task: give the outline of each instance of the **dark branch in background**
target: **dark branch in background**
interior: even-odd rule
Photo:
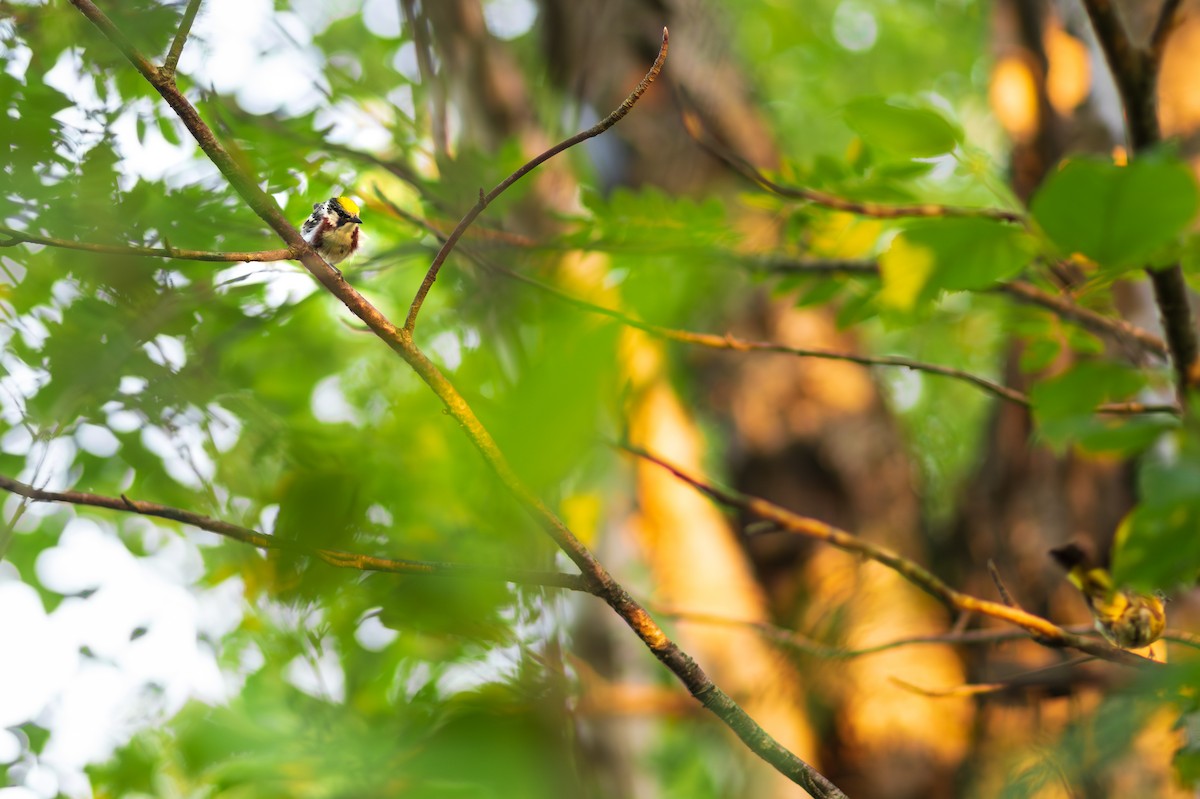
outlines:
[[[624,117],[657,77],[663,66],[668,52],[668,32],[664,27],[660,50],[649,71],[618,108],[594,126],[562,141],[529,161],[510,175],[485,195],[481,188],[478,200],[449,235],[434,259],[411,304],[404,328],[409,335],[413,332],[422,304],[436,279],[441,267],[459,239],[479,214],[501,194],[521,178],[549,159],[577,144],[604,133]]]
[[[161,248],[132,245],[114,245],[83,242],[40,236],[0,226],[0,234],[7,237],[8,241],[0,241],[0,247],[8,247],[23,243],[29,243],[59,248],[104,254],[152,257],[209,262],[271,262],[295,259],[298,254],[288,249],[239,252],[216,252],[167,247]]]
[[[1182,4],[1181,0],[1164,0],[1150,40],[1148,53],[1151,63],[1155,65],[1156,70],[1161,68],[1161,64],[1166,42],[1176,26],[1176,19],[1178,11]]]
[[[1003,604],[982,599],[957,591],[920,565],[886,548],[873,544],[819,520],[801,516],[763,499],[716,487],[640,448],[622,444],[621,449],[663,468],[717,502],[774,524],[780,530],[823,541],[844,551],[871,559],[889,568],[954,611],[990,616],[1016,625],[1030,632],[1039,643],[1054,648],[1069,647],[1105,660],[1128,666],[1159,666],[1157,662],[1085,637],[1073,634],[1043,618]]]
[[[310,247],[285,217],[272,197],[234,160],[169,77],[165,77],[139,53],[90,0],[70,0],[121,51],[173,109],[199,145],[252,210],[277,233],[288,247],[295,250],[305,268],[416,372],[442,402],[498,478],[580,570],[596,592],[638,636],[652,653],[684,684],[692,695],[736,733],[749,749],[818,798],[846,796],[843,792],[807,763],[775,741],[701,670],[691,657],[678,647],[563,522],[520,480],[490,434],[455,387],[414,343],[411,329],[397,327],[348,283]],[[622,117],[636,97],[631,95],[615,114]],[[659,69],[666,50],[666,33],[664,29],[663,48],[653,70]],[[431,285],[437,273],[432,269],[426,280]]]
[[[705,133],[697,116],[685,110],[682,123],[690,136],[705,150],[751,182],[772,193],[785,198],[809,202],[822,207],[868,217],[886,219],[922,217],[972,217],[1024,224],[1025,218],[1021,213],[999,209],[959,207],[925,203],[920,204],[896,205],[865,201],[856,201],[810,188],[786,186],[769,179],[752,165],[717,142]]]
[[[789,258],[777,256],[749,258],[746,263],[751,270],[776,274],[838,275],[842,274],[872,276],[878,277],[880,273],[877,261],[870,259],[806,258]]]
[[[406,22],[412,34],[421,82],[429,93],[432,105],[431,120],[432,137],[435,151],[441,156],[446,156],[449,149],[449,141],[446,120],[446,105],[444,91],[433,70],[429,33],[423,11],[419,17],[416,11],[414,0],[400,0],[400,6]]]
[[[192,512],[159,504],[132,500],[124,495],[113,497],[73,491],[56,492],[39,489],[0,474],[0,488],[33,501],[62,503],[101,508],[170,520],[198,528],[262,549],[286,551],[317,558],[331,566],[362,571],[425,575],[439,577],[489,578],[522,585],[560,588],[589,593],[594,593],[582,576],[556,572],[503,568],[454,563],[391,559],[356,553],[312,547]]]
[[[1105,55],[1123,103],[1132,152],[1141,154],[1151,149],[1162,140],[1157,111],[1157,84],[1163,51],[1180,4],[1177,0],[1165,0],[1148,49],[1136,48],[1130,40],[1127,30],[1111,0],[1083,0],[1098,41]],[[1163,268],[1148,267],[1147,272],[1151,280],[1176,375],[1178,394],[1186,407],[1186,395],[1200,384],[1200,364],[1196,361],[1200,353],[1194,316],[1181,266],[1177,263]]]

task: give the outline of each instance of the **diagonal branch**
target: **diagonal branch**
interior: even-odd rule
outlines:
[[[583,576],[564,573],[502,568],[467,564],[384,558],[365,554],[311,547],[190,511],[153,503],[133,500],[123,495],[115,497],[72,491],[50,491],[37,488],[0,474],[0,488],[33,501],[62,503],[101,508],[170,520],[198,528],[262,549],[280,550],[314,557],[334,567],[361,571],[451,577],[492,578],[516,584],[559,588],[594,593]]]
[[[1177,14],[1182,4],[1181,0],[1164,0],[1149,42],[1148,57],[1153,69],[1157,70],[1161,64],[1167,41],[1177,25]]]
[[[968,383],[1000,399],[1025,407],[1031,407],[1031,400],[1025,393],[967,371],[899,356],[872,356],[855,353],[816,348],[800,348],[773,342],[741,339],[729,334],[719,335],[670,328],[642,321],[614,309],[585,301],[559,289],[498,265],[488,264],[490,268],[518,281],[534,287],[566,303],[591,313],[603,316],[662,339],[708,348],[741,352],[765,352],[854,363],[868,367],[877,366],[898,367],[949,378]],[[1179,414],[1179,410],[1174,404],[1104,403],[1094,408],[1097,413],[1132,415],[1151,413]]]
[[[573,146],[603,133],[620,121],[633,107],[657,77],[664,65],[668,50],[668,30],[664,27],[659,52],[649,71],[625,99],[618,108],[594,126],[564,140],[530,160],[511,174],[485,195],[481,188],[478,200],[449,235],[430,266],[410,306],[404,329],[409,335],[413,332],[420,309],[444,262],[468,227],[496,198],[520,179],[546,161]]]
[[[1019,301],[1044,308],[1064,320],[1073,322],[1091,332],[1108,339],[1128,350],[1134,357],[1144,354],[1169,359],[1169,350],[1165,341],[1152,333],[1123,319],[1110,317],[1080,305],[1067,298],[1049,293],[1026,281],[1016,280],[997,285],[989,291],[1008,295]],[[770,258],[751,263],[752,269],[780,274],[809,274],[828,275],[845,274],[877,276],[879,271],[877,262],[869,259],[857,260],[829,259],[802,259]]]
[[[34,235],[0,225],[0,235],[7,237],[7,241],[0,241],[0,247],[7,247],[22,243],[29,243],[59,248],[103,254],[125,255],[141,257],[152,257],[209,262],[271,262],[295,259],[296,253],[288,249],[239,252],[217,252],[167,247],[161,248],[132,245],[114,245],[84,242]]]
[[[173,80],[177,65],[197,14],[202,0],[189,0],[181,20],[180,25],[169,49],[161,70],[165,77]]]
[[[1030,632],[1038,642],[1051,647],[1070,647],[1102,659],[1128,666],[1148,666],[1157,662],[1070,632],[1036,615],[999,603],[981,599],[955,590],[923,567],[891,550],[874,544],[817,519],[801,516],[760,498],[717,487],[638,447],[622,444],[621,448],[634,455],[662,467],[710,498],[720,503],[772,523],[784,531],[823,541],[842,550],[873,560],[889,568],[952,610],[990,616],[1013,624]]]
[[[793,630],[766,622],[734,618],[706,612],[659,608],[655,607],[655,613],[681,622],[751,629],[776,644],[813,657],[830,660],[849,660],[915,645],[969,645],[999,643],[1017,640],[1030,640],[1031,634],[1025,631],[1004,629],[983,629],[906,637],[857,649],[843,649],[820,642]],[[1072,633],[1087,634],[1095,629],[1088,624],[1063,628]]]
[[[295,250],[302,265],[394,352],[403,359],[444,403],[447,414],[454,418],[496,476],[580,570],[599,596],[622,618],[653,654],[684,684],[692,695],[735,733],[750,750],[819,799],[845,797],[844,793],[814,768],[774,740],[674,642],[563,522],[520,480],[490,434],[455,387],[414,343],[411,329],[397,327],[359,293],[306,243],[292,224],[283,215],[276,203],[230,155],[185,97],[148,62],[90,0],[71,0],[149,81],[180,118],[205,153],[252,210],[277,233],[288,247]],[[632,95],[615,114],[622,117],[636,99]]]
[[[928,203],[901,205],[851,200],[840,196],[810,188],[789,186],[773,181],[748,162],[713,139],[704,132],[697,116],[686,111],[683,116],[683,124],[689,135],[704,149],[749,181],[778,196],[807,202],[829,209],[874,218],[887,219],[933,217],[970,217],[1025,224],[1025,217],[1018,212],[989,208],[971,208]]]
[[[1123,319],[1107,316],[1078,304],[1067,298],[1048,293],[1027,282],[1017,280],[998,286],[994,290],[1026,303],[1038,306],[1050,311],[1065,320],[1074,322],[1088,331],[1107,338],[1131,350],[1164,358],[1170,357],[1166,342],[1154,334]]]

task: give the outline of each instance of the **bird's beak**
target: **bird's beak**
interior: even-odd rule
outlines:
[[[362,220],[357,216],[351,216],[348,221],[358,224],[362,225]]]

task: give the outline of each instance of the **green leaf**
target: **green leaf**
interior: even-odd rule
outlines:
[[[1132,452],[1145,448],[1165,429],[1175,423],[1168,418],[1150,417],[1131,419],[1096,415],[1096,406],[1107,402],[1126,399],[1144,386],[1146,378],[1141,373],[1118,364],[1088,361],[1077,364],[1064,374],[1036,384],[1030,393],[1034,417],[1039,435],[1053,447],[1061,449],[1070,443],[1095,451],[1112,452]]]
[[[910,309],[920,300],[931,299],[941,290],[982,290],[1018,273],[1028,261],[1034,249],[1033,240],[1025,231],[1013,226],[984,219],[959,218],[926,220],[911,223],[896,237],[879,260],[884,283],[882,299],[884,303],[903,310]]]
[[[954,151],[960,137],[959,132],[940,115],[931,110],[901,107],[880,97],[855,99],[845,107],[845,122],[868,143],[893,154],[908,158],[933,157]]]
[[[1032,202],[1033,217],[1053,243],[1063,254],[1080,253],[1106,267],[1119,268],[1144,265],[1158,250],[1173,242],[1188,226],[1195,216],[1200,202],[1196,182],[1189,168],[1184,162],[1162,156],[1135,161],[1124,168],[1103,160],[1075,159],[1067,162],[1047,180]]]
[[[1123,527],[1114,543],[1113,567],[1115,580],[1145,590],[1194,584],[1200,571],[1200,469],[1200,452],[1195,431],[1182,441],[1180,454],[1172,462],[1165,459],[1147,461],[1141,468],[1138,483],[1141,502],[1131,515],[1127,527]]]

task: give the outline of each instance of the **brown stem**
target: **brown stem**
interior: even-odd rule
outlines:
[[[430,266],[411,304],[404,328],[410,335],[414,329],[418,314],[444,262],[463,234],[479,214],[501,194],[520,179],[546,161],[573,146],[603,133],[621,120],[641,97],[657,77],[663,66],[668,50],[669,33],[664,26],[660,51],[648,72],[617,109],[594,126],[562,141],[532,159],[511,174],[485,195],[481,188],[478,200],[449,235]]]
[[[992,287],[991,292],[1004,294],[1025,303],[1039,306],[1098,335],[1109,339],[1129,351],[1132,356],[1146,354],[1168,359],[1170,352],[1166,342],[1157,336],[1122,319],[1109,317],[1079,305],[1067,298],[1048,293],[1025,281],[1015,280]],[[750,268],[781,274],[834,274],[879,275],[878,263],[874,260],[808,259],[771,258],[751,263]]]
[[[760,498],[717,487],[638,447],[622,444],[622,449],[661,467],[716,501],[772,523],[781,530],[823,541],[845,551],[871,559],[891,569],[916,586],[944,604],[948,609],[989,616],[1009,622],[1030,632],[1038,642],[1051,647],[1070,647],[1102,659],[1128,666],[1161,665],[1149,659],[1069,632],[1045,619],[1025,611],[965,594],[954,589],[920,565],[888,549],[866,541],[820,520],[801,516]]]
[[[1025,281],[1014,281],[997,287],[995,291],[1008,295],[1020,301],[1045,308],[1061,318],[1078,324],[1085,329],[1109,339],[1136,352],[1142,352],[1162,358],[1169,358],[1169,350],[1165,341],[1151,333],[1122,319],[1110,317],[1079,305],[1066,298],[1048,293]]]
[[[0,488],[33,501],[63,503],[114,510],[165,519],[196,527],[259,548],[292,552],[317,558],[334,567],[363,571],[450,577],[479,577],[497,579],[516,584],[558,588],[593,593],[582,576],[563,573],[501,568],[466,564],[385,558],[365,554],[311,547],[190,511],[154,503],[133,500],[125,495],[114,497],[74,491],[51,491],[40,489],[0,474]]]
[[[708,348],[744,352],[766,352],[854,363],[864,366],[899,367],[967,382],[1000,399],[1025,407],[1031,407],[1030,397],[1019,391],[966,371],[898,356],[868,356],[855,353],[812,348],[799,348],[773,342],[746,340],[728,334],[720,335],[680,330],[641,321],[614,309],[587,302],[559,289],[503,267],[489,264],[489,268],[536,288],[582,310],[609,318],[662,339]],[[1152,405],[1134,402],[1102,404],[1095,409],[1098,413],[1125,415],[1152,413],[1179,414],[1175,405]]]
[[[0,242],[0,247],[13,246],[20,243],[30,243],[53,247],[104,254],[127,255],[141,257],[152,257],[209,262],[271,262],[294,259],[295,253],[287,249],[239,252],[216,252],[169,247],[161,248],[132,245],[114,245],[84,242],[40,236],[0,226],[0,235],[8,236],[8,241]]]

